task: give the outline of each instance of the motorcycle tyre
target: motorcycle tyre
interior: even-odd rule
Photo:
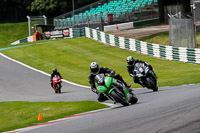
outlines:
[[[128,101],[132,104],[136,104],[138,101],[138,99],[134,93],[129,94],[131,95],[130,101]]]
[[[53,88],[55,93],[58,93],[57,90],[56,84],[54,88]]]
[[[120,96],[119,95],[116,91],[113,90],[110,94],[115,100],[115,101],[120,103],[124,106],[128,106],[129,104],[127,101]]]
[[[146,80],[148,84],[148,88],[152,89],[154,92],[158,91],[158,86],[157,88],[156,83],[152,82],[155,80],[153,79],[151,78],[153,77],[147,77]],[[156,82],[157,81],[155,81],[155,82]]]
[[[57,85],[57,92],[60,93],[61,93],[61,84],[59,82]]]

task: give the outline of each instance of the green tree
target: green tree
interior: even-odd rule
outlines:
[[[182,14],[189,14],[191,13],[190,4],[190,0],[158,0],[159,8],[159,17],[160,21],[164,21],[164,15],[166,15],[164,11],[164,7],[168,5],[180,5],[182,6],[181,10]]]
[[[26,17],[29,14],[31,14],[29,10],[27,10],[27,6],[30,5],[33,0],[0,0],[0,23],[9,22],[18,22],[27,20]]]
[[[58,5],[58,0],[34,0],[31,4],[31,12],[38,12],[40,15],[54,12],[58,7],[59,3]]]

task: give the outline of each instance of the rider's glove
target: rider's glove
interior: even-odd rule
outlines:
[[[91,88],[92,91],[97,94],[97,89],[95,88]]]
[[[114,76],[115,75],[115,71],[113,69],[110,73],[111,76]]]
[[[132,74],[129,75],[132,77],[134,77],[134,75]]]

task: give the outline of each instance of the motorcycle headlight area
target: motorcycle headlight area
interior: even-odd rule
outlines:
[[[98,82],[98,84],[103,84],[104,79],[103,81],[103,79],[99,79]]]
[[[139,70],[142,74],[144,70],[143,68],[139,68]]]

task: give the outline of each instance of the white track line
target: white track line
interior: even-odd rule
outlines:
[[[1,56],[9,60],[19,64],[30,69],[45,75],[50,77],[50,74],[47,73],[32,67],[25,64],[21,62],[11,58],[7,56],[2,53],[0,53]],[[77,84],[69,81],[67,80],[62,79],[62,81],[64,81],[66,83],[76,86],[86,88],[90,88],[90,87],[82,85]]]
[[[7,56],[2,53],[0,53],[1,56],[9,60],[19,64],[30,69],[45,75],[50,77],[50,74],[49,74],[45,72],[32,67],[25,64],[21,62],[11,58]],[[76,86],[86,88],[91,88],[88,86],[80,85],[73,82],[67,81],[69,80],[62,79],[63,82]],[[134,88],[133,90],[141,89],[145,89],[143,88]]]
[[[12,131],[2,132],[5,133],[20,133],[25,131],[29,131],[35,129],[44,127],[55,124],[62,122],[63,122],[73,119],[77,119],[83,117],[87,115],[91,115],[96,113],[101,112],[103,111],[112,109],[112,107],[109,108],[101,109],[87,112],[83,113],[77,114],[70,116],[55,120],[49,121],[44,123],[40,123],[40,124],[27,127],[18,129],[16,129]]]

